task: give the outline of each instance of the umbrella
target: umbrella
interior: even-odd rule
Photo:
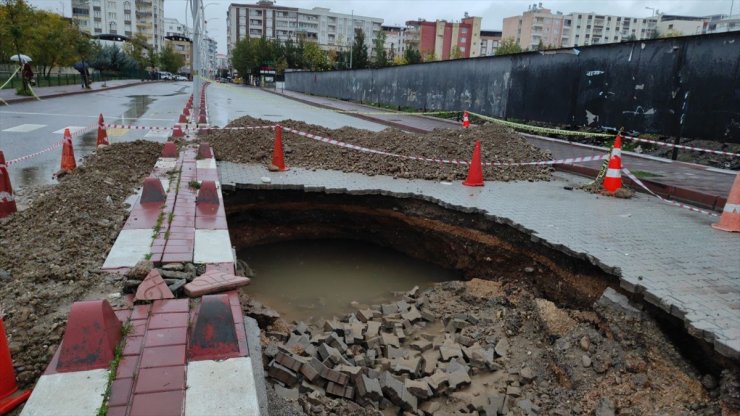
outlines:
[[[82,72],[84,70],[89,68],[89,65],[86,63],[81,62],[77,61],[73,66],[75,70]]]
[[[13,61],[30,62],[32,61],[31,57],[28,56],[23,54],[17,54],[10,57],[10,60]]]

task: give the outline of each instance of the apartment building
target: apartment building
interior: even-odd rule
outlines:
[[[81,30],[94,36],[107,34],[131,37],[138,33],[145,34],[147,42],[157,50],[161,50],[164,45],[164,0],[72,0],[72,17],[77,23]]]
[[[301,37],[306,40],[316,42],[323,50],[350,48],[354,38],[354,31],[363,30],[365,37],[365,43],[372,54],[373,42],[380,30],[384,19],[349,14],[337,13],[325,8],[315,7],[311,9],[277,6],[274,1],[264,1],[252,4],[230,4],[227,14],[227,46],[229,53],[237,41],[247,37],[256,38],[277,39],[284,42],[289,39],[295,40]]]
[[[563,37],[562,47],[568,47],[614,43],[629,40],[649,39],[654,37],[657,23],[659,17],[644,18],[604,15],[592,13],[571,13],[564,18],[564,31],[571,33],[569,37]]]
[[[502,37],[502,31],[486,31],[482,30],[480,33],[481,44],[479,56],[494,56],[500,44]]]
[[[408,47],[413,47],[419,50],[424,60],[441,60],[476,57],[480,55],[481,17],[472,17],[465,13],[465,17],[459,22],[448,22],[444,20],[439,20],[432,22],[423,20],[407,21],[406,42]]]
[[[406,27],[398,26],[387,26],[385,25],[380,27],[385,34],[385,39],[384,48],[389,59],[404,55],[406,50]]]
[[[550,9],[544,8],[540,3],[531,5],[522,15],[504,18],[502,38],[514,38],[521,48],[525,50],[537,50],[540,46],[548,48],[569,47],[611,43],[629,40],[649,39],[654,36],[659,17],[639,18],[623,16],[605,15],[594,13],[572,13],[565,15],[560,12],[553,13]]]
[[[172,18],[164,18],[165,36],[182,36],[192,38],[193,33],[191,28],[182,23],[178,19]]]
[[[706,25],[705,33],[720,33],[734,31],[740,31],[740,13],[735,15],[728,16],[726,15],[712,16],[708,17],[707,27]]]

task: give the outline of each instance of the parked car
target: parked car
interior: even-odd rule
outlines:
[[[180,81],[188,81],[188,78],[184,76],[180,75],[177,75],[175,78],[175,80]]]
[[[164,71],[160,71],[159,74],[159,78],[162,80],[173,80],[174,78],[173,74],[172,74],[169,72]]]

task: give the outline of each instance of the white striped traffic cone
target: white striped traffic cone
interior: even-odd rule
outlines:
[[[603,183],[603,189],[611,193],[615,192],[622,187],[621,170],[622,166],[621,159],[621,149],[622,139],[621,134],[618,134],[615,140],[607,170]]]

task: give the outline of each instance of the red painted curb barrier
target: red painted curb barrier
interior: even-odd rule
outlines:
[[[239,357],[239,347],[234,320],[228,295],[224,294],[203,296],[196,320],[189,338],[188,351],[188,357],[192,360],[213,360]]]
[[[184,134],[181,127],[179,125],[175,125],[173,128],[172,133],[172,137],[179,138],[184,136]]]
[[[185,114],[180,114],[178,122],[181,123],[186,123],[188,122],[187,117]]]
[[[278,125],[275,128],[275,138],[273,154],[272,159],[272,164],[271,169],[273,166],[279,171],[285,171],[289,169],[285,165],[282,138],[282,127]]]
[[[160,156],[164,158],[177,158],[178,156],[178,152],[175,143],[171,142],[166,142],[163,146],[162,151]]]
[[[61,167],[60,165],[62,171],[70,172],[76,168],[76,164],[73,147],[71,135],[69,129],[65,127],[64,136],[64,141],[62,150]]]
[[[248,285],[251,282],[249,278],[234,275],[233,273],[225,273],[219,270],[213,269],[197,277],[191,282],[184,286],[185,293],[190,297],[196,297],[219,292],[235,289],[239,287]]]
[[[200,159],[206,159],[211,158],[213,157],[213,153],[209,143],[205,142],[204,142],[199,145],[198,149],[197,158]]]
[[[712,225],[713,228],[724,231],[733,232],[740,232],[740,172],[738,172],[734,181],[722,214],[718,223]]]
[[[166,199],[166,194],[160,180],[156,178],[152,177],[147,177],[144,182],[142,193],[140,200],[140,204],[149,203],[163,203]]]
[[[622,139],[621,134],[618,134],[615,140],[607,171],[602,185],[604,190],[612,193],[621,188],[622,186],[621,171],[622,167],[621,158],[621,149]]]
[[[207,124],[207,119],[205,113],[201,112],[201,113],[198,120],[198,124]]]
[[[121,329],[122,325],[118,319],[109,303],[105,300],[76,302],[72,305],[68,318],[65,333],[60,348],[59,360],[57,366],[57,371],[62,372],[83,371],[104,368],[108,368],[114,357],[116,347],[122,337]]]
[[[0,316],[0,415],[6,414],[28,399],[32,392],[27,390],[19,391],[15,379],[15,375],[10,352],[6,336],[3,320]]]
[[[109,145],[108,136],[105,127],[104,119],[102,113],[100,113],[98,123],[97,146],[104,145]]]
[[[481,156],[480,157],[481,148],[480,141],[476,141],[472,158],[469,168],[468,177],[463,183],[463,185],[468,186],[484,186],[482,171]]]
[[[469,115],[467,111],[465,111],[463,115],[463,122],[462,127],[464,128],[468,128],[470,125],[469,119]]]
[[[17,206],[14,197],[11,183],[8,171],[7,171],[4,153],[0,150],[0,218],[3,218],[17,212]]]
[[[155,269],[149,272],[149,273],[138,287],[136,293],[134,300],[136,301],[147,300],[152,300],[173,299],[174,296],[159,272]]]
[[[183,109],[183,113],[182,114],[186,116],[190,116],[190,114],[189,107],[187,106]]]
[[[211,180],[206,180],[201,183],[196,199],[196,205],[206,204],[210,204],[218,206],[220,203],[216,186],[215,182]]]

